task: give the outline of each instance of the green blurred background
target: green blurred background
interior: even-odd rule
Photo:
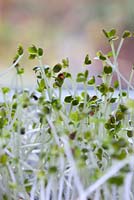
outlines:
[[[115,27],[120,35],[124,29],[134,30],[134,0],[112,0],[114,1],[106,0],[0,0],[0,73],[9,66],[10,66],[18,45],[22,44],[26,49],[29,45],[34,44],[43,48],[45,53],[44,64],[53,65],[61,61],[62,58],[68,57],[70,61],[70,70],[74,73],[81,70],[82,64],[85,56],[88,52],[92,58],[95,57],[95,52],[101,49],[105,51],[107,43],[101,31],[103,28],[107,30]],[[134,40],[131,39],[126,41],[120,56],[121,64],[121,70],[124,71],[126,77],[128,77],[131,66],[134,61]],[[34,86],[35,78],[32,69],[36,64],[34,61],[28,61],[26,54],[26,58],[21,62],[25,69],[24,82],[24,86]],[[12,72],[0,79],[0,86],[5,84],[10,85],[14,77]],[[101,70],[97,63],[96,66],[92,66],[89,70],[93,73]]]

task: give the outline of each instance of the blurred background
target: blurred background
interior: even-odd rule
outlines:
[[[82,64],[85,56],[88,52],[94,59],[96,51],[101,50],[106,51],[107,42],[102,33],[103,28],[107,30],[115,27],[120,35],[124,29],[134,30],[134,0],[55,0],[0,0],[0,73],[12,64],[12,60],[16,52],[18,45],[22,44],[26,49],[29,45],[34,44],[43,48],[45,54],[43,62],[46,64],[53,65],[61,61],[62,58],[68,57],[70,61],[70,71],[74,73],[82,70]],[[128,78],[131,67],[134,62],[134,39],[128,39],[124,44],[120,55],[121,71],[124,71],[125,76]],[[34,72],[33,74],[32,69],[37,63],[27,60],[27,54],[21,65],[25,68],[24,83],[25,86],[33,86],[35,79]],[[0,78],[0,86],[5,84],[10,85],[14,77],[12,73]],[[97,63],[96,66],[89,67],[89,71],[92,73],[97,72],[101,70],[101,66]]]

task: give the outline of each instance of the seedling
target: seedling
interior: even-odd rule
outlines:
[[[36,86],[35,91],[25,90],[22,82],[24,70],[19,63],[24,54],[27,56],[27,54],[20,45],[15,56],[12,66],[0,74],[0,78],[11,70],[15,71],[23,90],[17,89],[11,94],[12,88],[4,87],[1,88],[1,93],[3,100],[0,104],[0,199],[5,200],[14,200],[18,199],[27,200],[85,200],[89,199],[96,200],[111,200],[124,199],[126,200],[134,198],[134,178],[133,174],[134,166],[134,122],[134,99],[130,98],[130,92],[133,92],[134,86],[132,82],[133,78],[133,68],[129,80],[126,80],[124,76],[120,73],[118,66],[118,57],[122,46],[126,39],[134,35],[128,31],[124,31],[121,38],[116,34],[116,29],[108,31],[102,30],[112,50],[105,55],[102,51],[98,51],[95,59],[99,59],[102,63],[102,72],[98,75],[90,76],[89,70],[95,61],[87,54],[83,62],[83,70],[77,74],[76,79],[69,71],[69,59],[66,58],[53,66],[47,66],[43,64],[42,57],[44,56],[43,49],[34,45],[28,48],[28,55],[31,63],[33,59],[37,59],[37,67],[32,68],[36,78]],[[122,89],[122,80],[127,85],[125,90]],[[117,73],[117,80],[113,81],[113,73]],[[99,76],[101,82],[99,86],[96,80]],[[73,88],[67,85],[68,79]],[[115,46],[115,42],[119,42],[116,50]],[[78,90],[80,85],[83,90]],[[91,92],[92,88],[94,91],[93,95]],[[76,86],[73,86],[74,81]]]

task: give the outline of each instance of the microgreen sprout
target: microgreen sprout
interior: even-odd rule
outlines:
[[[85,200],[89,199],[96,200],[101,200],[134,199],[134,178],[133,174],[134,166],[134,100],[130,93],[134,91],[133,79],[134,73],[133,67],[128,81],[119,70],[119,66],[118,59],[122,46],[126,39],[134,36],[130,31],[124,31],[121,37],[118,36],[115,29],[108,31],[102,30],[112,50],[104,54],[101,50],[97,52],[95,59],[101,60],[102,66],[102,72],[98,75],[90,75],[91,68],[95,61],[87,53],[83,62],[83,70],[74,77],[69,71],[69,58],[65,58],[53,66],[44,65],[43,60],[44,52],[42,48],[33,45],[28,48],[28,56],[25,50],[25,56],[29,57],[31,63],[33,59],[37,60],[37,66],[33,68],[36,78],[36,87],[34,91],[24,89],[22,79],[23,79],[24,69],[21,65],[20,61],[24,55],[23,47],[20,45],[13,60],[13,64],[6,70],[0,74],[0,78],[6,75],[9,71],[13,69],[20,81],[22,90],[14,89],[5,86],[0,88],[0,92],[3,99],[0,103],[0,200],[14,200],[18,199],[27,200]],[[113,80],[113,73],[117,74],[117,80]],[[122,87],[122,82],[126,83],[126,91]],[[76,85],[67,86],[68,81]],[[97,81],[98,77],[101,81],[98,85]]]

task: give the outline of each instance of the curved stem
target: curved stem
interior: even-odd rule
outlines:
[[[5,75],[15,67],[18,62],[19,64],[19,62],[23,56],[24,55],[20,55],[18,59],[8,68],[0,74],[0,78],[1,77]]]
[[[82,200],[92,194],[92,192],[93,192],[103,184],[110,178],[116,174],[118,172],[127,164],[131,164],[132,163],[133,165],[134,161],[134,156],[131,156],[127,158],[122,161],[118,161],[120,162],[114,164],[108,171],[107,173],[106,173],[99,179],[93,184],[87,188],[83,194],[82,194],[78,200]]]
[[[43,65],[40,57],[38,57],[40,67],[43,78],[47,89],[48,96],[50,100],[52,99],[52,95],[50,89],[50,87],[48,83],[47,78],[45,74]]]

